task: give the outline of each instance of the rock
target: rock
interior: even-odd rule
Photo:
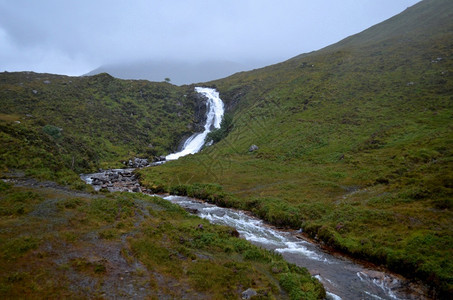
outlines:
[[[135,158],[134,159],[130,159],[128,162],[128,166],[132,168],[140,168],[145,167],[149,165],[149,163],[147,159]]]
[[[441,57],[437,57],[436,59],[431,61],[433,63],[437,63],[441,61],[442,60],[444,59]]]
[[[111,173],[113,174],[109,174],[109,180],[111,181],[118,180],[119,178],[119,174],[117,173]]]
[[[251,152],[253,152],[259,149],[259,147],[258,146],[253,144],[253,145],[250,146],[248,151]]]
[[[158,162],[165,161],[166,159],[166,157],[164,156],[158,156],[154,157],[154,162]]]
[[[195,132],[202,132],[204,129],[204,124],[206,123],[207,115],[207,104],[206,106],[207,101],[207,97],[202,94],[198,93],[193,93],[189,95],[190,100],[193,100],[195,104],[195,122],[192,127]]]
[[[42,82],[45,84],[49,84],[52,82],[48,80],[46,80]]]
[[[188,212],[192,214],[196,214],[198,213],[198,209],[186,207],[183,208]]]
[[[248,289],[243,292],[242,293],[242,299],[249,299],[254,296],[258,294],[257,293],[254,289],[250,288]]]
[[[239,233],[236,229],[232,229],[230,232],[230,235],[234,237],[238,237],[237,238],[241,235]]]
[[[37,94],[39,92],[36,90],[32,90],[33,94]]]

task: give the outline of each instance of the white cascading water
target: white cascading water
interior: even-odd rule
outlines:
[[[207,108],[207,117],[203,132],[194,134],[186,140],[181,151],[176,153],[171,154],[166,156],[166,160],[175,160],[183,156],[196,153],[201,150],[205,142],[205,139],[209,132],[211,132],[212,128],[220,128],[220,124],[223,117],[224,111],[224,106],[222,101],[219,96],[219,93],[214,89],[210,88],[196,87],[195,91],[204,95],[208,99],[206,104]]]
[[[378,271],[369,269],[346,259],[340,258],[323,251],[316,245],[304,240],[299,239],[288,231],[279,230],[248,214],[238,210],[220,207],[187,197],[170,195],[163,198],[181,206],[196,211],[197,215],[208,220],[212,223],[230,226],[237,229],[240,235],[254,244],[281,254],[287,261],[306,268],[323,284],[327,292],[327,299],[331,300],[352,299],[378,299],[387,300],[410,299],[419,299],[415,293],[413,297],[398,298],[397,294],[406,283],[402,283],[398,277]]]

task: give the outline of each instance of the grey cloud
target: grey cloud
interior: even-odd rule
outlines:
[[[222,0],[216,1],[200,0],[148,1],[142,0],[130,1],[108,0],[90,1],[86,0],[72,1],[50,0],[35,1],[17,0],[0,0],[0,70],[19,70],[24,68],[31,70],[72,74],[82,74],[103,64],[143,60],[181,60],[189,62],[197,62],[215,59],[242,62],[252,59],[277,62],[299,54],[321,48],[382,21],[418,2],[417,0],[343,0]]]

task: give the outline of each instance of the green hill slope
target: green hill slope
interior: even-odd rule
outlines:
[[[226,138],[197,155],[185,157],[157,168],[141,171],[142,182],[152,188],[208,198],[219,204],[244,208],[277,225],[301,228],[313,237],[337,249],[387,266],[391,269],[411,277],[418,278],[437,288],[438,296],[453,293],[453,256],[450,248],[453,243],[452,207],[453,169],[452,159],[453,139],[453,2],[445,0],[423,1],[385,22],[319,51],[301,55],[280,64],[249,72],[244,72],[208,84],[217,87],[233,118],[233,129]],[[247,151],[253,143],[259,147],[256,152]],[[215,183],[221,185],[197,185],[193,183]]]
[[[239,299],[248,288],[253,288],[260,299],[324,299],[325,292],[321,284],[304,269],[285,262],[282,257],[259,248],[238,237],[238,233],[231,228],[212,224],[188,213],[178,206],[160,198],[136,193],[112,193],[105,195],[74,192],[54,185],[46,188],[13,187],[0,180],[0,287],[0,298],[5,299],[32,298],[68,299],[119,298],[142,299]]]
[[[176,147],[181,137],[192,132],[195,119],[194,114],[196,103],[190,96],[193,92],[167,83],[153,83],[145,81],[120,80],[105,74],[89,77],[73,77],[25,72],[19,73],[6,73],[0,73],[0,171],[5,172],[9,169],[17,169],[26,170],[28,175],[44,178],[70,182],[76,174],[97,168],[115,165],[134,156],[149,157],[165,154]]]

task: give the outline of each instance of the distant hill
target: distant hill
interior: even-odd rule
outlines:
[[[422,279],[437,290],[430,296],[448,299],[453,293],[453,222],[453,97],[453,0],[424,0],[386,21],[319,51],[303,54],[282,63],[249,72],[243,72],[208,84],[217,87],[234,122],[228,136],[199,154],[168,163],[156,169],[142,171],[142,181],[149,186],[189,195],[194,183],[216,183],[223,187],[224,192],[204,196],[217,204],[244,208],[278,226],[300,229],[325,244],[357,257],[378,263],[412,278]],[[258,146],[258,150],[249,151],[252,144]]]
[[[179,85],[196,83],[209,81],[229,76],[237,72],[249,70],[266,65],[264,62],[258,62],[240,63],[228,61],[208,61],[196,63],[192,63],[180,61],[133,61],[135,62],[111,64],[102,66],[86,74],[87,75],[95,75],[101,73],[108,73],[115,77],[123,79],[145,79],[151,81],[163,82],[165,78],[169,78],[173,84]]]

